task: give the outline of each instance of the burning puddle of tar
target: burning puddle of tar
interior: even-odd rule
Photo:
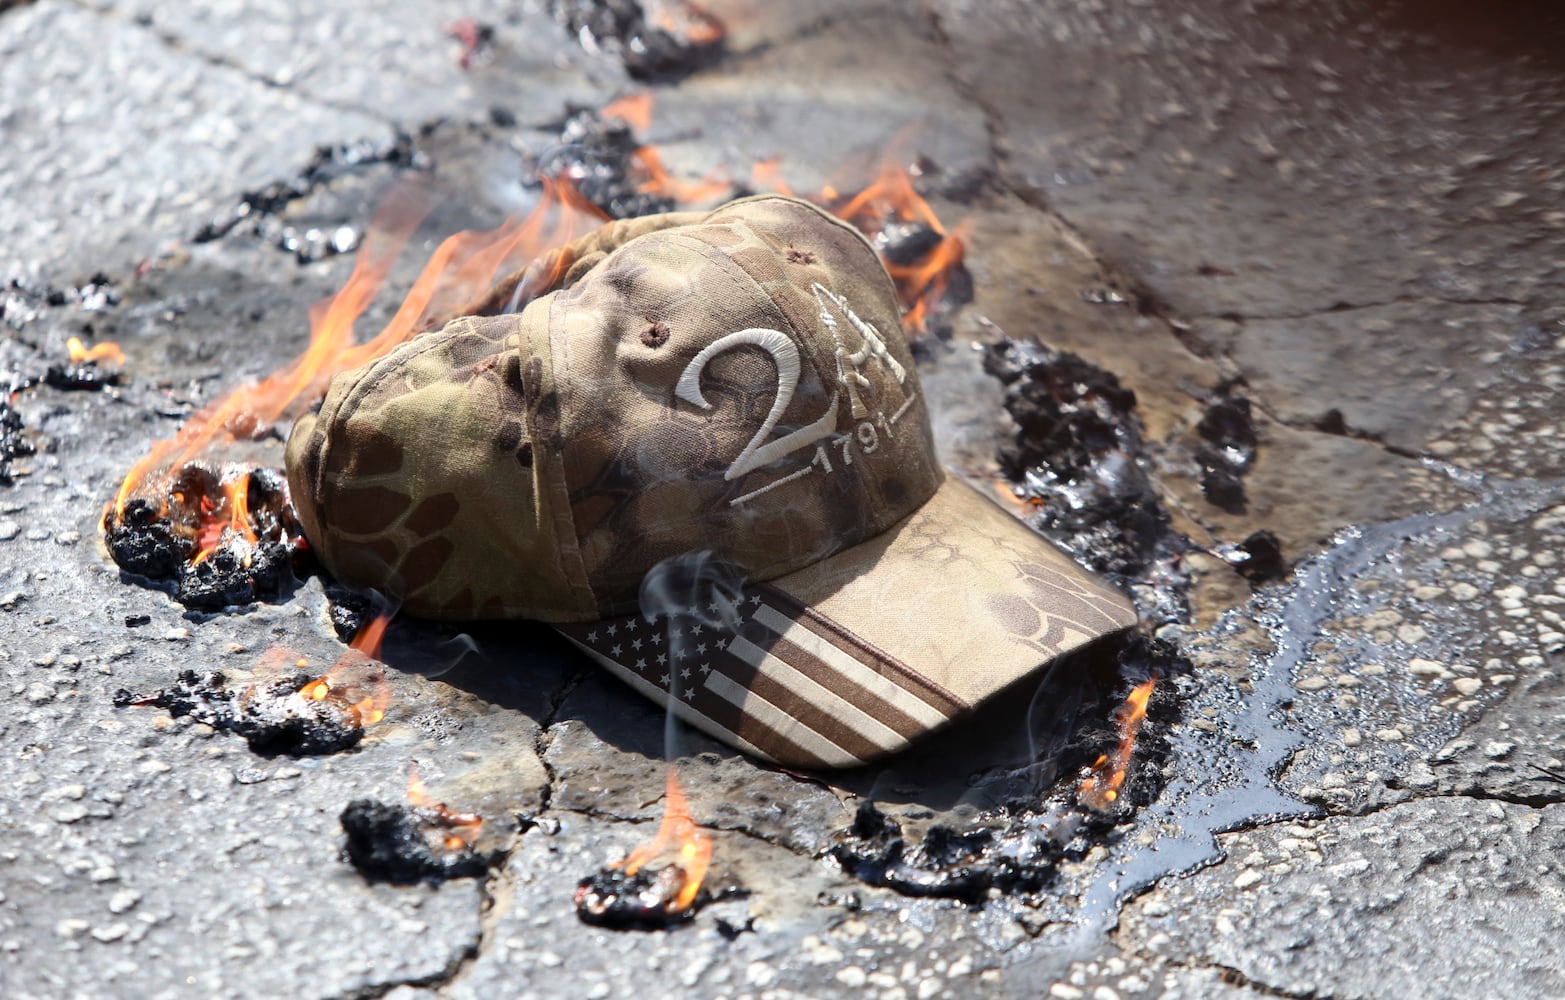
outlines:
[[[22,394],[41,384],[62,391],[98,391],[120,384],[120,369],[126,359],[117,344],[106,341],[89,348],[76,336],[68,340],[69,359],[68,363],[49,365],[42,375],[25,375],[16,371],[0,371],[0,485],[9,485],[15,480],[14,460],[35,455],[36,447],[26,434],[24,421],[18,407]],[[68,292],[52,291],[33,293],[18,290],[0,303],[0,319],[10,320],[14,305],[22,323],[29,318],[32,311],[23,298],[30,298],[50,307],[74,302],[88,311],[105,308],[118,302],[118,292],[107,277],[100,275],[87,284]]]
[[[605,868],[583,879],[573,896],[578,916],[584,923],[616,929],[635,930],[652,930],[668,928],[689,922],[713,898],[706,888],[702,887],[691,901],[682,905],[678,899],[688,880],[688,875],[679,864],[668,864],[658,868],[642,868],[630,873],[621,868]]]
[[[123,688],[113,696],[116,707],[147,706],[162,708],[174,717],[191,716],[194,720],[244,738],[256,754],[309,756],[335,753],[356,746],[363,737],[365,722],[361,708],[339,696],[311,697],[305,691],[317,680],[304,670],[290,669],[241,690],[234,690],[222,672],[183,671],[171,687],[140,695]]]
[[[484,876],[501,858],[503,852],[478,850],[471,841],[482,821],[475,815],[455,812],[440,804],[418,805],[391,804],[362,798],[349,803],[339,818],[345,834],[344,853],[351,864],[369,880],[405,884]]]
[[[1067,658],[1051,671],[1034,696],[1034,704],[1049,707],[1034,720],[1029,712],[1028,755],[1022,768],[994,768],[972,777],[962,798],[967,804],[990,803],[975,809],[965,807],[918,829],[867,799],[862,801],[852,824],[838,835],[827,853],[853,878],[912,897],[950,899],[973,905],[1004,898],[1011,904],[1034,908],[1056,890],[1061,865],[1081,862],[1094,847],[1160,795],[1170,738],[1182,715],[1172,678],[1187,673],[1190,666],[1173,644],[1132,634]],[[1127,686],[1135,695],[1125,709]],[[913,818],[931,813],[915,809]]]
[[[294,514],[285,480],[278,470],[266,468],[236,468],[217,473],[202,463],[192,462],[181,467],[170,481],[170,500],[160,512],[151,500],[139,497],[129,500],[120,516],[105,515],[105,540],[113,559],[124,572],[168,591],[185,607],[197,610],[215,610],[286,595],[306,568],[308,557],[303,531]]]

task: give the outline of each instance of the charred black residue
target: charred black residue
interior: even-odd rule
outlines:
[[[1195,454],[1202,468],[1202,487],[1204,495],[1214,505],[1231,514],[1243,514],[1248,507],[1243,478],[1253,464],[1257,454],[1258,440],[1252,417],[1250,400],[1236,394],[1237,384],[1226,381],[1217,387],[1197,426],[1197,431],[1204,443]]]
[[[1143,440],[1135,394],[1111,374],[1070,353],[1051,350],[1034,341],[1004,340],[988,346],[984,369],[1006,384],[1005,407],[1019,426],[1015,440],[1002,448],[998,457],[1004,473],[1016,483],[1020,492],[1039,503],[1036,526],[1087,566],[1133,588],[1145,620],[1168,621],[1183,618],[1183,574],[1178,565],[1189,542],[1171,529],[1171,520],[1141,462]]]
[[[25,385],[13,376],[8,378],[0,374],[6,385],[0,392],[0,485],[9,485],[14,481],[11,463],[17,458],[33,455],[36,448],[25,436],[23,419],[14,405],[19,391]]]
[[[1220,548],[1217,552],[1238,572],[1254,585],[1282,578],[1288,572],[1288,564],[1277,537],[1273,532],[1263,529],[1255,532],[1237,544]]]
[[[670,211],[676,206],[673,198],[641,190],[642,180],[636,170],[636,155],[641,146],[630,124],[613,117],[601,117],[593,110],[583,110],[570,115],[561,125],[560,144],[541,157],[536,167],[538,174],[569,179],[583,196],[613,218],[628,218]]]
[[[647,9],[637,0],[550,0],[550,14],[589,51],[602,51],[620,59],[631,77],[642,80],[671,80],[681,78],[719,58],[724,50],[722,25],[713,16],[693,4],[679,0],[662,0],[657,4],[658,18],[649,18]]]
[[[301,692],[314,679],[302,670],[290,669],[242,690],[233,690],[222,672],[183,671],[171,687],[141,695],[122,688],[114,694],[116,706],[151,706],[164,709],[176,718],[185,716],[244,738],[256,754],[308,756],[328,754],[351,748],[362,739],[364,730],[358,709],[345,700],[331,695],[315,699]]]
[[[115,280],[102,272],[97,272],[80,285],[64,287],[36,284],[15,278],[10,280],[0,296],[0,323],[18,332],[45,313],[47,309],[71,306],[84,313],[96,313],[105,311],[120,304],[121,293]],[[91,328],[87,327],[83,332],[91,334]]]
[[[991,890],[1039,891],[1049,882],[1062,850],[1044,828],[1028,829],[1026,824],[1013,824],[1013,830],[978,823],[962,832],[943,825],[934,826],[920,839],[911,841],[904,835],[902,826],[867,800],[861,803],[850,829],[829,851],[846,873],[868,884],[888,888],[907,896],[953,898],[972,904],[983,902]]]
[[[100,368],[96,362],[86,362],[81,364],[53,365],[48,367],[42,381],[47,385],[53,388],[66,391],[98,391],[108,386],[118,385],[120,381],[119,373],[111,369]]]
[[[347,859],[368,879],[403,884],[482,876],[502,857],[498,852],[482,852],[474,848],[461,833],[477,825],[477,817],[452,812],[442,806],[412,806],[362,799],[351,802],[340,815]]]
[[[162,510],[148,498],[131,498],[117,515],[111,511],[104,519],[106,541],[112,557],[123,571],[167,587],[185,607],[210,611],[285,595],[293,585],[307,557],[302,528],[293,512],[285,480],[278,470],[261,468],[221,475],[193,462],[174,472],[167,485],[168,499]],[[241,473],[248,477],[240,488],[247,510],[236,526],[219,521],[228,501],[223,488]]]
[[[1171,751],[1167,735],[1181,713],[1175,686],[1167,680],[1191,669],[1188,661],[1173,644],[1131,635],[1116,650],[1071,682],[1080,685],[1074,697],[1049,700],[1076,706],[1069,720],[1061,720],[1062,739],[1049,745],[1045,773],[1051,776],[1047,787],[1005,794],[1003,805],[983,810],[960,825],[935,824],[916,837],[872,801],[862,801],[851,825],[839,833],[827,853],[853,878],[909,896],[949,898],[977,906],[997,896],[1025,898],[1049,891],[1061,861],[1080,861],[1113,828],[1127,821],[1136,810],[1154,800],[1166,784],[1163,769]],[[1158,677],[1119,795],[1108,809],[1091,808],[1077,799],[1080,776],[1121,741],[1108,721],[1131,687],[1152,677]],[[992,774],[977,783],[1009,790],[1010,776]]]
[[[686,885],[686,871],[675,863],[656,869],[640,868],[633,874],[627,874],[622,868],[606,867],[582,880],[573,896],[578,916],[585,923],[619,929],[650,930],[667,928],[688,922],[711,898],[703,887],[688,906],[678,907],[677,898]]]
[[[380,606],[375,597],[332,583],[324,587],[328,603],[328,617],[338,638],[345,643],[349,643],[371,619]]]
[[[311,159],[296,176],[243,193],[236,204],[204,224],[191,239],[198,244],[222,238],[242,224],[248,224],[250,231],[295,256],[302,264],[356,249],[361,234],[350,226],[298,226],[282,224],[277,218],[290,204],[343,175],[381,164],[397,167],[421,169],[427,167],[427,158],[417,149],[413,137],[400,132],[387,142],[365,141],[318,147]]]

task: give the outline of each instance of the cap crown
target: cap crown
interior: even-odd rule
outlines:
[[[524,616],[556,621],[587,620],[633,606],[644,574],[666,556],[709,548],[757,581],[781,576],[880,533],[926,502],[942,481],[916,372],[901,330],[894,288],[873,250],[856,230],[808,203],[775,195],[731,203],[705,216],[683,215],[611,225],[584,242],[561,288],[530,302],[521,314],[461,318],[334,382],[317,418],[300,421],[289,444],[289,472],[301,518],[327,567],[351,582],[391,589],[413,614],[453,618]]]

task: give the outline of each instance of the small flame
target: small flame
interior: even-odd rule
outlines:
[[[732,189],[732,182],[723,170],[715,170],[700,181],[686,182],[673,177],[665,165],[656,146],[644,145],[636,149],[630,156],[632,168],[639,177],[637,192],[670,198],[679,203],[696,203],[721,197]],[[620,119],[637,132],[646,132],[650,127],[653,115],[654,100],[650,92],[643,91],[611,101],[599,111],[599,117]]]
[[[653,98],[651,92],[643,91],[619,98],[604,106],[599,113],[600,118],[616,118],[624,122],[639,132],[645,132],[651,125],[653,110]]]
[[[1135,687],[1121,706],[1116,709],[1113,718],[1119,730],[1119,743],[1112,753],[1103,755],[1092,765],[1091,772],[1081,783],[1078,790],[1078,798],[1084,804],[1095,809],[1106,810],[1116,801],[1126,776],[1137,736],[1145,718],[1147,705],[1158,678],[1154,675]]]
[[[910,265],[884,261],[907,311],[903,318],[904,327],[911,333],[924,331],[930,309],[938,302],[948,286],[951,273],[962,264],[965,254],[965,224],[948,233],[927,201],[914,189],[912,172],[888,163],[871,184],[851,197],[841,198],[830,184],[822,188],[822,200],[836,214],[873,237],[893,223],[923,225],[940,236],[940,241]]]
[[[117,367],[125,363],[125,356],[119,345],[112,341],[103,341],[88,349],[79,337],[71,336],[67,342],[70,363],[75,366],[102,361]]]
[[[677,778],[675,767],[671,763],[667,768],[666,791],[663,818],[656,836],[650,843],[639,846],[619,865],[629,875],[634,875],[650,861],[672,854],[674,863],[683,871],[685,881],[674,901],[672,912],[679,912],[689,908],[695,901],[710,863],[713,847],[711,839],[700,830],[689,815],[686,799]]]
[[[251,525],[249,506],[250,472],[241,472],[221,481],[221,497],[216,501],[203,495],[198,502],[200,519],[197,536],[198,551],[191,561],[194,565],[202,563],[216,551],[227,534],[232,533],[253,545],[259,540]]]
[[[903,318],[904,327],[911,331],[924,331],[928,312],[944,295],[952,272],[964,262],[967,226],[964,222],[944,238],[921,259],[909,265],[900,265],[887,261],[886,265],[902,300],[912,304]]]
[[[391,614],[379,614],[359,630],[350,645],[327,673],[304,684],[299,690],[300,696],[308,700],[321,701],[331,697],[350,704],[361,726],[369,726],[382,722],[391,703],[391,689],[382,672],[372,667],[379,654],[385,632],[392,618]],[[302,659],[295,664],[301,668],[307,666],[307,661]]]
[[[416,764],[410,763],[406,797],[410,805],[431,815],[436,827],[445,832],[440,843],[446,851],[456,851],[471,847],[481,834],[483,819],[477,814],[453,810],[446,804],[435,799],[429,792],[419,772]]]
[[[696,47],[705,47],[717,44],[725,38],[727,32],[723,24],[716,16],[697,4],[688,0],[648,0],[644,8],[648,21],[656,27]]]
[[[757,161],[752,165],[751,176],[751,185],[758,191],[771,192],[787,196],[793,196],[794,192],[781,175],[781,156],[774,155]],[[829,197],[835,198],[835,191]]]
[[[993,495],[1015,516],[1024,518],[1036,512],[1043,502],[1036,497],[1025,497],[1018,494],[1016,486],[1000,475],[990,475],[988,479]],[[982,475],[982,473],[973,473],[973,475]]]
[[[731,191],[732,184],[723,171],[717,169],[698,182],[684,182],[673,178],[663,163],[655,146],[643,146],[632,153],[632,161],[644,178],[638,185],[638,193],[649,193],[671,198],[679,203],[694,203],[719,197]]]

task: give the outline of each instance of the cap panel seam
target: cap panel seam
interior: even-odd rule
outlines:
[[[539,435],[535,419],[536,406],[524,408],[523,416],[530,439],[535,442],[535,453],[538,457],[537,484],[549,492],[549,530],[554,539],[561,574],[574,592],[583,594],[583,613],[600,614],[599,600],[582,556],[578,528],[566,481],[563,436],[565,400],[556,365],[553,338],[555,311],[559,302],[558,292],[553,292],[525,306],[519,318],[519,332],[522,343],[547,371],[560,415],[557,419],[556,433],[562,435],[561,447],[557,448]],[[543,316],[541,335],[531,328],[539,325],[535,315]],[[560,532],[561,506],[568,531]],[[536,313],[530,324],[527,315],[529,311]],[[546,356],[539,355],[539,341]],[[549,463],[546,477],[544,463]]]

